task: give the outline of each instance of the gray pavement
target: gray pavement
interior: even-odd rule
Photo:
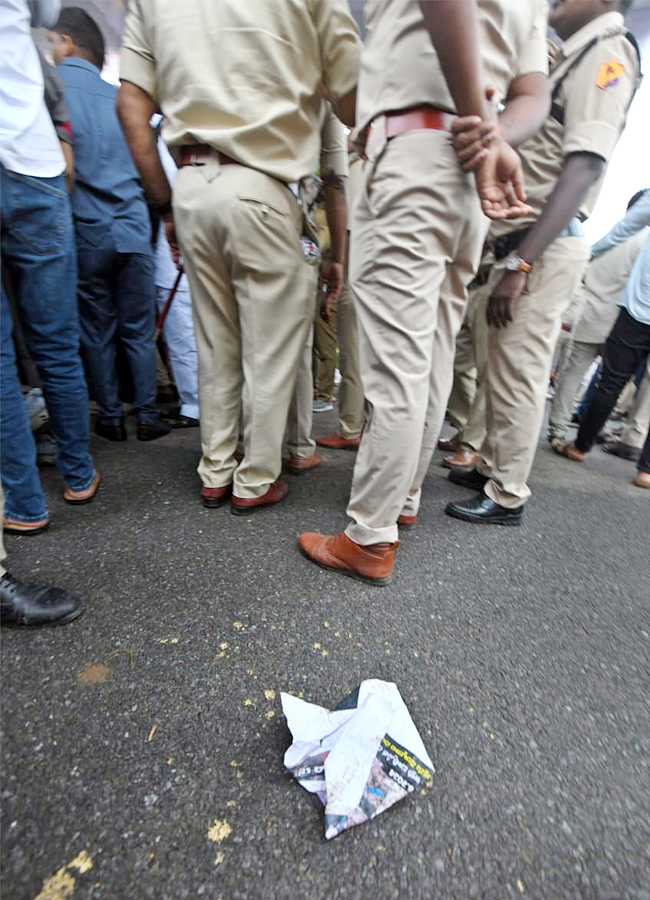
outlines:
[[[6,538],[10,569],[19,578],[55,582],[84,594],[88,611],[70,626],[52,629],[2,631],[2,898],[8,900],[141,900],[296,898],[482,900],[650,900],[650,492],[632,487],[633,465],[595,449],[583,466],[558,457],[541,443],[531,484],[533,491],[522,528],[472,526],[443,515],[444,502],[468,493],[446,481],[437,456],[430,469],[419,525],[402,539],[394,582],[380,590],[316,568],[298,553],[295,536],[304,529],[340,530],[355,454],[324,451],[324,466],[291,482],[287,502],[246,519],[202,508],[198,500],[197,431],[185,431],[150,444],[111,444],[94,437],[93,451],[104,482],[94,504],[76,509],[64,505],[57,470],[43,470],[53,526],[43,536]],[[325,843],[322,810],[283,770],[282,756],[290,741],[278,699],[282,689],[329,707],[371,676],[397,682],[438,771],[431,790],[408,799],[372,822]],[[319,434],[334,430],[335,412],[315,417]]]

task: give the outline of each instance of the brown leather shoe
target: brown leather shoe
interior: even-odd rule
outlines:
[[[270,485],[266,493],[259,497],[249,498],[240,498],[233,494],[231,498],[231,512],[236,515],[247,515],[255,512],[258,508],[278,503],[285,499],[289,492],[289,486],[284,482],[278,480]]]
[[[299,475],[303,474],[307,471],[320,465],[322,461],[321,457],[318,453],[314,453],[308,457],[299,457],[292,454],[289,459],[288,468],[291,473],[295,475]]]
[[[640,488],[650,489],[650,472],[646,472],[641,470],[638,470],[633,482],[635,486],[642,487]]]
[[[3,532],[10,534],[17,534],[34,535],[40,533],[49,527],[49,520],[47,518],[33,522],[25,522],[18,520],[14,520],[5,516],[3,519]]]
[[[418,520],[418,515],[413,515],[411,516],[402,514],[398,517],[397,522],[398,526],[406,530],[410,530],[416,525]]]
[[[89,503],[93,500],[99,487],[100,481],[99,473],[95,470],[92,482],[87,489],[76,491],[66,487],[64,493],[64,499],[68,504],[75,505],[81,505]]]
[[[218,508],[223,505],[232,494],[232,483],[227,485],[215,488],[203,486],[200,493],[202,501],[204,507],[209,508]]]
[[[459,449],[461,445],[460,436],[458,432],[457,434],[452,437],[448,439],[442,439],[438,440],[438,449],[448,452],[452,452]]]
[[[361,436],[350,438],[346,438],[336,433],[329,436],[318,438],[316,438],[317,445],[332,449],[339,449],[356,451],[359,447],[361,440]]]
[[[299,540],[301,552],[314,562],[321,566],[375,585],[384,585],[390,582],[393,570],[395,549],[401,542],[389,543],[381,543],[365,546],[359,545],[352,541],[342,532],[335,535],[329,535],[307,532],[300,535]]]
[[[459,468],[474,468],[481,458],[473,449],[461,446],[456,453],[443,459],[442,466],[452,469]]]

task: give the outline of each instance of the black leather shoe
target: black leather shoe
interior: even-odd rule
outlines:
[[[498,504],[484,494],[466,501],[449,503],[444,511],[450,516],[466,521],[481,524],[511,525],[516,526],[521,525],[523,517],[523,505],[515,509],[506,508]]]
[[[28,585],[13,578],[10,574],[6,573],[0,580],[0,620],[3,625],[60,625],[68,623],[82,614],[83,608],[79,600],[60,588],[54,587]]]
[[[481,491],[489,479],[485,476],[479,473],[477,469],[473,468],[468,470],[464,469],[451,469],[448,478],[452,483],[475,490]]]
[[[602,444],[602,450],[608,454],[617,456],[621,458],[635,462],[639,460],[641,453],[641,449],[620,441],[608,441]]]
[[[173,414],[169,413],[161,416],[161,420],[165,423],[170,425],[172,429],[181,429],[199,427],[200,423],[199,419],[180,414],[179,411]]]
[[[170,425],[161,421],[149,424],[138,424],[137,429],[137,439],[140,441],[152,441],[157,439],[170,433],[172,429]]]
[[[122,442],[127,440],[127,432],[123,423],[117,425],[111,424],[105,424],[98,420],[95,422],[94,429],[95,433],[108,440],[118,442]]]

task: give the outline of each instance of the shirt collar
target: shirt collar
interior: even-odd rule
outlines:
[[[561,49],[562,56],[566,59],[582,49],[593,39],[609,31],[615,31],[624,26],[624,17],[618,12],[612,11],[603,14],[585,25],[563,42]]]
[[[63,66],[69,66],[82,68],[95,74],[100,74],[100,70],[92,63],[79,57],[66,57],[61,64]]]

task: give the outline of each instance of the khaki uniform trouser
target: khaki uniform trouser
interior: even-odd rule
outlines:
[[[544,415],[549,375],[564,310],[568,307],[583,276],[590,254],[586,240],[581,237],[566,237],[555,240],[536,262],[527,279],[526,288],[513,309],[513,320],[504,328],[488,328],[486,417],[487,435],[481,451],[482,460],[477,469],[490,479],[483,490],[490,498],[506,508],[518,508],[531,496],[527,482],[533,463]]]
[[[566,430],[571,421],[575,406],[576,398],[582,381],[589,367],[601,350],[602,344],[578,341],[574,340],[570,345],[562,367],[558,374],[555,385],[555,391],[551,404],[549,418],[549,439],[557,438],[564,439]]]
[[[341,376],[338,397],[339,434],[345,438],[357,438],[362,432],[364,416],[364,397],[359,368],[359,347],[357,321],[352,294],[347,283],[345,283],[338,304],[337,332],[339,349],[339,365]]]
[[[221,166],[215,154],[204,166],[181,167],[174,184],[174,218],[191,289],[198,358],[198,379],[202,456],[198,469],[203,485],[217,488],[233,482],[234,495],[244,498],[262,496],[280,473],[282,443],[299,361],[313,320],[314,268],[308,264],[301,249],[302,213],[286,185],[258,171],[237,165]],[[241,413],[244,457],[239,465],[235,459]]]
[[[453,384],[448,403],[447,412],[452,426],[460,432],[466,424],[475,396],[477,385],[477,372],[475,358],[473,333],[471,327],[474,290],[470,290],[466,314],[457,337],[454,364]]]
[[[330,401],[333,395],[336,366],[337,330],[338,308],[333,309],[329,320],[325,320],[320,313],[320,303],[318,303],[314,320],[313,339],[313,396],[325,401]]]
[[[369,158],[365,165],[360,196],[354,212],[351,233],[350,282],[354,292],[359,336],[359,360],[367,417],[355,466],[348,514],[353,521],[345,531],[350,539],[362,545],[397,540],[397,520],[418,477],[421,457],[431,457],[440,429],[452,384],[454,345],[465,311],[467,285],[476,271],[487,224],[482,214],[472,178],[461,173],[449,133],[427,130],[407,132],[386,142],[382,119],[374,121],[366,151]]]
[[[473,401],[468,411],[465,424],[459,431],[459,438],[463,446],[478,453],[485,439],[486,434],[487,346],[488,326],[486,320],[487,303],[496,281],[493,268],[486,284],[473,289],[469,294],[468,308],[465,323],[471,338],[472,350],[476,373],[476,383]]]
[[[287,424],[287,448],[290,454],[302,458],[307,458],[313,455],[316,449],[316,444],[311,436],[313,421],[313,410],[314,390],[312,376],[313,344],[315,332],[315,326],[308,330],[308,337],[300,359],[294,391],[289,408]],[[312,293],[317,316],[320,317],[320,305],[316,296],[317,282]]]
[[[626,418],[626,424],[620,438],[621,442],[640,449],[643,447],[650,427],[650,356],[647,362],[644,376],[640,384],[633,404]]]

